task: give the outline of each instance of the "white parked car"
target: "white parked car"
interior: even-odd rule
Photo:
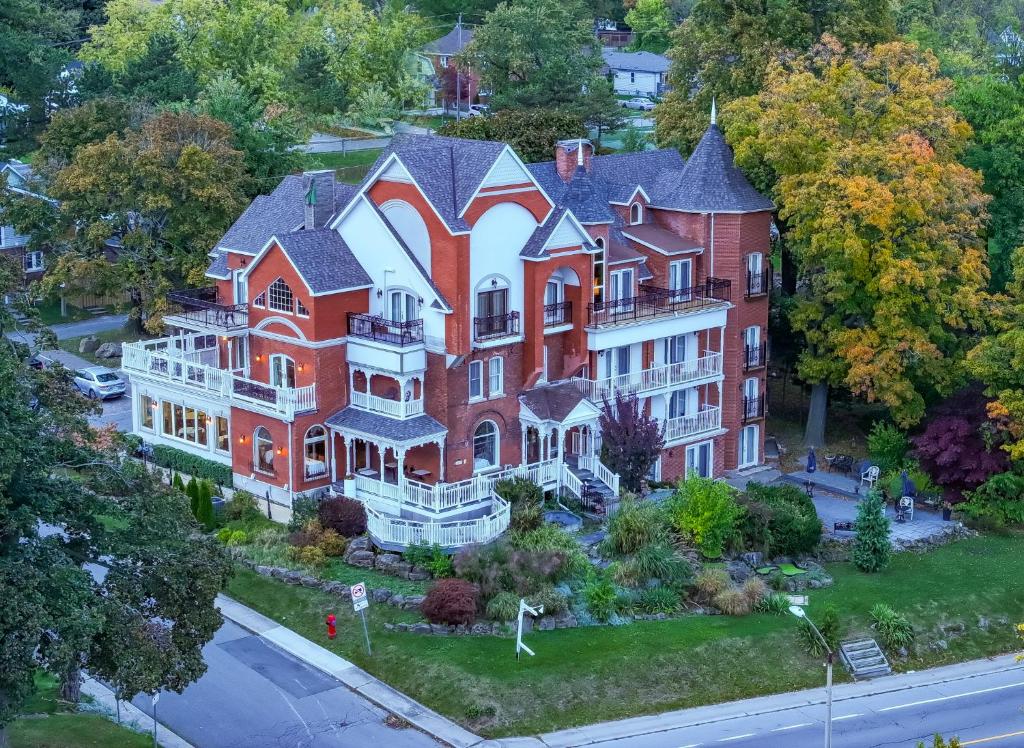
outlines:
[[[467,115],[473,117],[486,116],[489,112],[489,106],[485,104],[469,104]]]
[[[622,107],[635,110],[650,111],[655,108],[655,104],[651,99],[644,97],[637,97],[621,102]]]
[[[126,392],[126,382],[115,371],[105,367],[95,366],[75,371],[73,379],[76,386],[82,393],[93,399],[104,399],[122,397]]]

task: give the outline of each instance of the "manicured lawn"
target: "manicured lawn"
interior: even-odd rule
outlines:
[[[359,183],[380,154],[381,149],[370,149],[344,152],[307,154],[307,169],[335,169],[337,178],[341,181],[352,184]]]
[[[10,748],[145,748],[152,745],[151,737],[120,726],[102,715],[70,712],[68,705],[57,700],[56,684],[54,679],[48,676],[37,677],[39,691],[22,709],[22,717],[15,719],[9,726]]]
[[[527,639],[538,655],[516,663],[512,638],[421,636],[383,629],[384,622],[410,619],[389,606],[370,607],[374,657],[366,657],[357,620],[347,602],[310,589],[288,586],[243,570],[231,582],[227,593],[342,655],[420,701],[488,737],[537,733],[576,725],[819,685],[823,679],[820,664],[799,649],[794,618],[758,614],[742,618],[695,616],[669,621],[636,623],[620,627],[581,628],[531,633]],[[987,537],[963,541],[925,555],[901,554],[887,571],[873,576],[862,575],[845,563],[828,566],[837,583],[827,590],[811,591],[809,613],[814,618],[829,601],[839,606],[849,635],[869,632],[868,609],[876,602],[886,602],[908,615],[918,632],[918,651],[896,669],[915,669],[1014,650],[1013,621],[1024,620],[1024,590],[1019,583],[1020,537]],[[339,615],[339,638],[331,643],[324,636],[322,621],[328,611]],[[936,628],[956,622],[965,624],[965,634],[953,639]],[[979,614],[991,621],[987,631],[977,628]],[[930,643],[946,639],[948,649],[932,649]]]
[[[93,315],[85,310],[67,303],[65,310],[67,315],[61,317],[61,307],[59,298],[53,298],[42,301],[35,306],[40,315],[40,320],[43,324],[50,325],[67,323],[91,318]]]
[[[99,359],[90,353],[79,353],[79,345],[86,335],[57,341],[59,348],[79,356],[95,364],[115,369],[120,366],[120,359]],[[139,333],[135,331],[134,326],[130,324],[126,327],[95,333],[95,337],[102,343],[107,342],[128,342],[140,339]]]

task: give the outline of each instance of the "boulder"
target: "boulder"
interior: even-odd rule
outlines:
[[[284,576],[284,581],[289,584],[297,585],[301,584],[301,580],[304,575],[300,572],[296,571],[287,571]]]
[[[416,623],[411,625],[409,629],[412,633],[425,634],[431,634],[431,624],[427,623]]]
[[[370,591],[370,596],[374,603],[385,603],[393,594],[391,590],[384,588],[375,588]]]
[[[369,538],[366,536],[361,536],[356,538],[351,539],[343,556],[343,560],[347,562],[352,554],[363,551],[371,551],[371,544]]]
[[[577,628],[578,622],[575,616],[572,612],[567,611],[555,617],[555,628]]]
[[[387,601],[390,605],[401,608],[404,602],[405,598],[402,594],[393,594]]]
[[[289,571],[288,569],[281,567],[271,567],[270,576],[277,579],[284,580]]]
[[[262,576],[271,576],[273,571],[272,567],[261,565],[255,567],[255,572]]]
[[[411,568],[410,564],[402,559],[400,555],[393,553],[382,553],[376,557],[375,568],[385,573],[397,576],[405,576]]]
[[[395,624],[387,623],[385,623],[384,626],[385,630],[395,630]]]
[[[101,345],[95,350],[94,355],[96,358],[107,359],[121,357],[122,353],[122,342],[106,342]]]
[[[754,570],[743,561],[732,560],[725,563],[727,572],[732,580],[737,584],[741,584],[754,574]]]
[[[405,578],[411,581],[425,581],[430,579],[430,573],[419,567],[412,567],[405,576]]]
[[[303,575],[300,579],[300,584],[305,587],[314,588],[320,588],[320,582],[317,578],[310,575]]]
[[[418,610],[426,597],[423,595],[410,595],[404,597],[400,607],[405,610]]]
[[[550,616],[544,616],[539,621],[537,625],[538,630],[544,631],[553,630],[556,628],[556,622],[554,617]]]
[[[89,336],[82,339],[79,344],[79,353],[94,353],[100,346],[99,340],[94,336]]]
[[[764,562],[763,553],[759,552],[746,552],[741,555],[742,561],[755,570],[763,566]]]
[[[431,624],[431,633],[435,635],[449,635],[449,626],[442,624]]]
[[[492,631],[492,626],[488,623],[474,623],[469,632],[474,635],[489,635]]]
[[[372,551],[365,550],[347,554],[345,561],[350,565],[362,568],[373,568],[374,564],[375,556]]]
[[[337,581],[332,581],[324,584],[322,588],[327,593],[336,595],[340,597],[346,598],[350,597],[350,590],[349,586]]]

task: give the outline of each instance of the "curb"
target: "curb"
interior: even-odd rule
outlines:
[[[82,692],[92,697],[108,714],[104,714],[116,723],[117,704],[114,693],[99,681],[89,676],[85,676],[82,686]],[[136,707],[131,702],[122,700],[121,704],[122,724],[126,724],[131,728],[137,728],[141,734],[152,734],[152,717]],[[192,744],[182,738],[157,720],[157,741],[162,748],[195,748]]]
[[[335,678],[347,687],[381,708],[401,718],[437,740],[457,748],[470,748],[484,743],[483,739],[389,686],[350,662],[254,610],[224,595],[218,595],[216,604],[223,617],[257,635],[303,662]]]

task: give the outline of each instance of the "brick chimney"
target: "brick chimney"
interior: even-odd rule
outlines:
[[[334,191],[335,181],[333,169],[303,172],[304,206],[304,229],[310,229],[322,227],[331,216],[335,209]]]
[[[582,139],[570,139],[559,141],[556,145],[555,159],[557,172],[564,182],[569,182],[574,172],[578,166],[583,166],[588,173],[591,168],[591,160],[593,153],[593,146],[590,140]]]

